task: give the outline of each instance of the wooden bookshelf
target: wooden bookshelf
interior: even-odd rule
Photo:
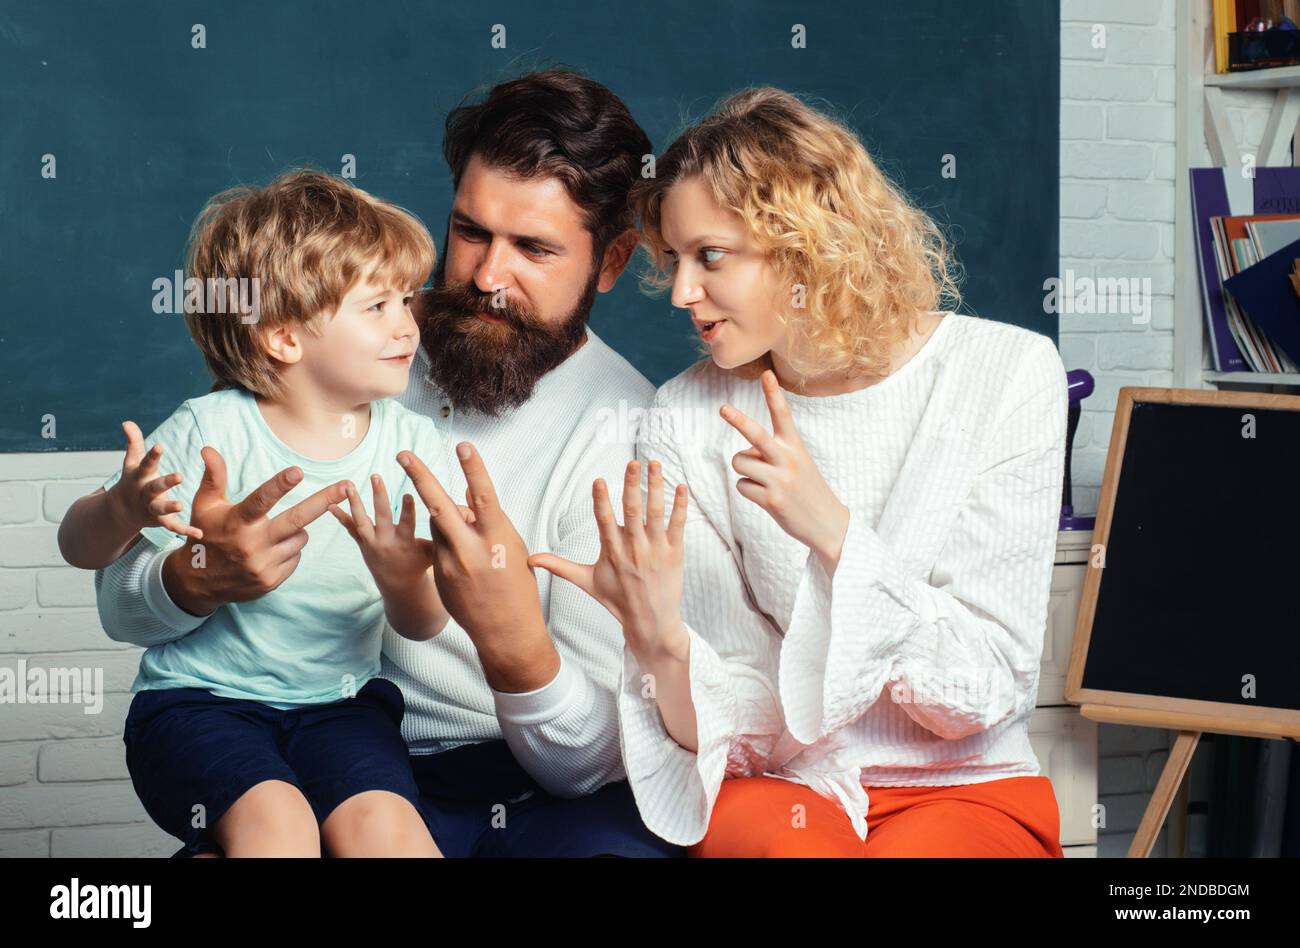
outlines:
[[[1300,374],[1292,373],[1228,372],[1218,372],[1207,369],[1203,372],[1203,377],[1207,382],[1244,384],[1253,385],[1300,385]]]
[[[1245,89],[1276,89],[1300,87],[1300,65],[1225,74],[1208,73],[1204,79],[1204,85],[1228,88]]]
[[[1180,0],[1175,6],[1177,21],[1176,73],[1175,190],[1174,386],[1189,388],[1260,386],[1279,387],[1287,392],[1300,387],[1300,373],[1217,372],[1213,369],[1202,311],[1191,207],[1189,168],[1198,166],[1202,133],[1214,166],[1241,169],[1245,153],[1236,140],[1225,112],[1224,90],[1273,91],[1273,103],[1261,142],[1254,154],[1256,166],[1300,165],[1290,145],[1300,123],[1300,66],[1227,74],[1215,74],[1211,0]]]

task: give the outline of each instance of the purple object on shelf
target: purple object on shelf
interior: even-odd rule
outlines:
[[[1059,530],[1092,530],[1095,525],[1095,516],[1084,517],[1074,515],[1072,501],[1071,478],[1072,444],[1081,412],[1081,401],[1093,393],[1095,386],[1094,378],[1085,370],[1075,369],[1067,372],[1067,386],[1069,401],[1062,506],[1059,526]]]

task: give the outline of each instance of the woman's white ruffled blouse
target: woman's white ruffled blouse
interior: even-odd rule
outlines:
[[[760,382],[741,380],[703,360],[663,386],[641,427],[638,457],[663,463],[667,509],[677,482],[689,486],[683,616],[689,632],[691,693],[697,715],[699,753],[684,750],[667,734],[653,698],[653,687],[626,649],[618,705],[624,764],[644,820],[658,836],[686,846],[703,838],[723,778],[767,774],[800,782],[841,802],[859,837],[866,839],[867,787],[965,784],[1039,773],[1027,730],[1035,703],[1062,493],[1067,403],[1065,371],[1052,340],[1024,328],[948,312],[919,352],[890,377],[863,390],[823,398],[785,394],[800,435],[836,496],[850,509],[849,526],[836,572],[829,578],[815,555],[736,489],[731,457],[750,445],[717,412],[727,402],[772,429]]]

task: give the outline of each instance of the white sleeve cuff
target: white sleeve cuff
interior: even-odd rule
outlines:
[[[581,690],[586,680],[582,674],[568,665],[561,652],[559,670],[550,682],[533,691],[518,693],[509,693],[492,690],[498,717],[500,721],[521,725],[533,725],[553,720],[561,714],[576,700],[581,696]]]
[[[157,620],[177,632],[187,632],[198,628],[209,616],[195,616],[177,606],[166,592],[161,573],[164,561],[171,552],[183,545],[183,541],[170,544],[154,553],[145,567],[142,578],[142,589],[144,600],[150,611]]]
[[[711,646],[687,623],[683,623],[691,640],[688,664],[690,691],[696,717],[698,751],[693,752],[681,747],[666,729],[648,681],[631,650],[625,648],[623,672],[619,689],[619,719],[625,769],[645,826],[669,842],[689,847],[704,837],[721,784],[730,768],[740,775],[762,772],[754,763],[743,738],[736,738],[736,699],[729,686],[724,663]]]

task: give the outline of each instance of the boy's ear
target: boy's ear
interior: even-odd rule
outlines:
[[[274,360],[286,365],[296,364],[303,356],[303,350],[299,331],[296,325],[284,325],[273,328],[267,328],[262,331],[263,344],[268,355]]]

